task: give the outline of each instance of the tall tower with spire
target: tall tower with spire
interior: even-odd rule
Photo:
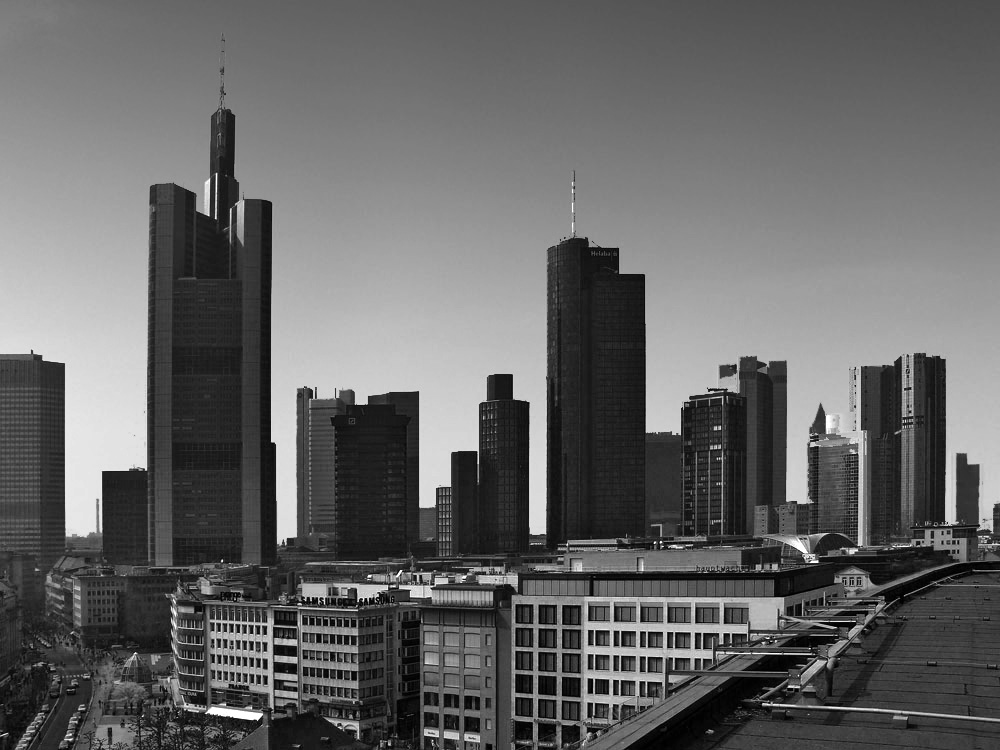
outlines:
[[[196,209],[196,194],[174,184],[156,184],[149,189],[149,223],[147,421],[149,529],[149,561],[156,565],[183,565],[215,561],[271,564],[276,554],[275,448],[271,440],[271,202],[257,199],[239,199],[239,185],[234,176],[235,116],[225,105],[225,88],[220,80],[220,103],[211,119],[210,172],[205,185],[203,213]],[[219,76],[224,76],[224,51]]]

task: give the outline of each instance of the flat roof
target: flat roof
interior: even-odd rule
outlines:
[[[973,721],[969,717],[1000,720],[1000,571],[980,571],[944,578],[910,596],[862,640],[861,647],[845,654],[834,673],[833,692],[827,696],[824,678],[814,681],[820,705],[787,712],[787,719],[774,719],[769,709],[738,709],[695,740],[677,743],[674,747],[704,750],[804,750],[832,748],[871,750],[890,748],[918,748],[930,750],[1000,747],[1000,723]],[[910,716],[906,723],[893,717],[896,712],[911,711],[948,716]],[[825,707],[890,710],[886,713],[827,711]]]

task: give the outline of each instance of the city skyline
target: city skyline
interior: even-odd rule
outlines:
[[[934,352],[949,361],[948,452],[974,454],[983,471],[980,515],[987,516],[1000,429],[972,397],[980,372],[1000,366],[988,342],[1000,305],[990,290],[996,259],[1000,107],[993,92],[1000,54],[993,44],[1000,8],[987,4],[890,3],[607,6],[584,3],[484,7],[302,4],[293,12],[263,3],[155,6],[15,2],[5,8],[0,43],[0,95],[10,104],[0,201],[8,213],[0,312],[8,322],[0,352],[37,352],[66,365],[66,531],[88,533],[103,470],[145,465],[146,189],[161,180],[188,186],[204,175],[205,120],[217,103],[218,34],[227,35],[227,104],[240,116],[237,155],[242,185],[275,203],[272,438],[278,447],[278,536],[295,534],[295,391],[305,383],[318,383],[325,398],[342,386],[379,394],[397,388],[422,392],[420,505],[433,505],[435,486],[448,484],[451,451],[475,448],[482,379],[491,372],[511,372],[537,415],[531,425],[531,530],[545,531],[545,249],[570,233],[569,174],[577,169],[577,233],[623,252],[623,271],[647,276],[647,432],[679,431],[683,400],[709,387],[715,366],[738,355],[773,355],[789,362],[787,498],[805,500],[807,428],[820,400],[830,412],[848,412],[843,384],[852,364],[891,361],[901,352]],[[553,38],[602,49],[602,55],[570,54]],[[947,507],[950,518],[954,481],[949,470]]]

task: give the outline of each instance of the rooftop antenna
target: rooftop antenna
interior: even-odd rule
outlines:
[[[224,85],[225,63],[225,43],[224,32],[221,37],[220,64],[219,73],[220,71],[220,88],[219,92],[220,96],[220,100],[219,109],[222,110],[225,108],[224,101],[225,94]]]
[[[576,189],[575,168],[572,172],[571,193],[571,237],[576,238],[575,223],[575,203]]]

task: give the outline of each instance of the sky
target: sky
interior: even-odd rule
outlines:
[[[982,515],[992,508],[1000,431],[982,375],[1000,371],[997,239],[1000,235],[1000,4],[992,2],[517,2],[92,2],[7,0],[0,7],[0,352],[37,354],[66,364],[66,532],[92,532],[103,471],[146,465],[145,431],[148,187],[171,181],[200,194],[208,172],[210,117],[218,105],[220,34],[226,34],[226,104],[236,115],[236,176],[246,197],[273,201],[272,438],[278,447],[278,537],[295,534],[295,391],[311,385],[325,398],[352,387],[360,399],[391,390],[421,391],[421,506],[433,506],[435,486],[450,484],[450,452],[478,448],[478,408],[491,373],[513,373],[515,397],[531,401],[531,530],[545,532],[545,445],[546,249],[570,233],[570,177],[577,170],[576,234],[621,251],[621,271],[646,275],[647,431],[679,431],[682,401],[717,384],[717,366],[745,355],[788,362],[788,498],[805,501],[807,430],[821,401],[828,412],[847,411],[847,371],[851,365],[890,363],[903,353],[926,352],[947,358],[949,486],[955,451],[982,465]]]

